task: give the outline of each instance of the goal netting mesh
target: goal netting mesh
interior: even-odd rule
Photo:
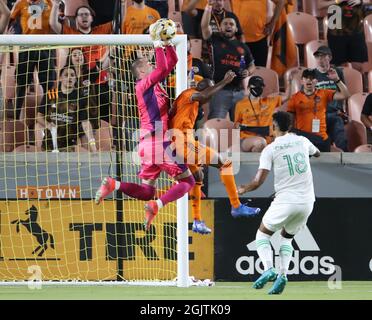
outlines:
[[[30,45],[35,42],[31,36],[29,46],[23,39],[21,44],[3,45],[6,40],[2,40],[0,50],[1,64],[0,180],[0,282],[24,281],[35,279],[60,282],[65,281],[173,281],[177,276],[177,204],[172,203],[161,210],[149,232],[143,231],[144,202],[127,198],[122,193],[115,193],[99,205],[94,204],[94,197],[102,178],[109,175],[123,181],[138,183],[139,159],[137,153],[139,120],[134,87],[135,83],[130,70],[131,64],[136,57],[147,57],[151,63],[155,63],[154,48],[142,38],[142,46],[133,42],[123,45],[123,37],[114,39],[121,39],[121,45],[106,45],[98,40],[90,46],[86,45],[85,37],[80,37],[82,45],[72,36],[67,44]],[[174,69],[171,75],[163,84],[172,101],[177,91],[183,89]],[[157,197],[173,183],[165,174],[157,180]]]

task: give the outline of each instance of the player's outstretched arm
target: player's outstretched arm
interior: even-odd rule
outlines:
[[[246,185],[242,185],[238,187],[238,191],[239,195],[241,195],[248,192],[253,191],[257,189],[263,184],[267,177],[270,171],[265,169],[259,169],[256,174],[256,175],[252,181],[248,184]]]
[[[156,62],[156,66],[154,70],[147,76],[140,81],[139,84],[142,90],[146,90],[163,80],[167,77],[168,73],[167,74],[168,66],[164,50],[162,47],[158,47],[157,45],[158,41],[154,41],[155,49]]]
[[[172,70],[173,70],[176,65],[178,61],[178,58],[175,47],[171,44],[170,45],[166,45],[165,49],[165,53],[167,62],[167,67],[166,76],[168,76]]]
[[[205,90],[193,94],[192,99],[193,101],[197,101],[201,104],[203,104],[209,101],[213,95],[224,88],[227,84],[231,83],[236,76],[236,75],[233,71],[229,70],[225,75],[224,79],[215,85],[207,88]]]

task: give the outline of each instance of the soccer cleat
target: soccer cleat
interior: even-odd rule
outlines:
[[[286,285],[288,281],[287,277],[285,275],[281,275],[279,276],[278,276],[273,285],[269,291],[268,294],[280,294],[283,292]]]
[[[276,280],[277,276],[277,273],[275,269],[273,268],[271,268],[266,271],[254,282],[253,287],[255,289],[261,289],[265,286],[267,282]]]
[[[195,219],[192,226],[192,230],[194,233],[205,234],[209,234],[211,233],[211,229],[207,227],[204,221],[196,220]]]
[[[157,201],[149,201],[145,206],[145,217],[144,226],[146,231],[149,231],[151,224],[158,212],[158,206],[156,202]]]
[[[115,190],[115,184],[116,180],[110,177],[105,177],[102,181],[100,188],[97,191],[95,197],[95,203],[98,204],[107,196]]]
[[[243,217],[251,217],[255,216],[259,214],[261,210],[260,208],[256,208],[247,206],[248,205],[241,204],[240,206],[236,208],[232,208],[231,213],[231,214],[234,218]]]

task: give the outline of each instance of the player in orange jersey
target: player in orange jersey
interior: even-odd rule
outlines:
[[[197,233],[206,234],[212,232],[201,219],[201,191],[203,176],[202,165],[210,165],[219,168],[221,180],[225,186],[232,206],[231,214],[235,217],[247,217],[256,215],[260,212],[260,208],[252,208],[240,203],[233,173],[232,162],[223,160],[218,152],[208,147],[203,145],[195,139],[193,131],[198,114],[200,106],[208,101],[212,96],[235,78],[236,74],[229,70],[222,81],[215,85],[211,79],[204,79],[198,83],[196,87],[185,90],[178,97],[174,103],[170,113],[170,126],[173,130],[173,141],[177,156],[181,156],[195,177],[196,183],[191,191],[192,209],[194,221],[192,230]]]

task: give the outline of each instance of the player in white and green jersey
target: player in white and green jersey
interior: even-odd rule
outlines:
[[[262,151],[259,168],[255,177],[250,183],[239,187],[239,195],[259,188],[263,184],[271,169],[274,169],[275,199],[265,214],[256,235],[257,252],[264,265],[265,271],[252,287],[260,290],[269,281],[275,281],[268,294],[278,294],[282,293],[287,282],[287,274],[293,251],[292,242],[293,237],[304,227],[313,209],[315,199],[312,174],[310,165],[309,156],[320,156],[320,152],[307,138],[289,133],[292,121],[290,113],[284,112],[278,112],[273,115],[273,127],[275,140]],[[277,230],[281,230],[280,257],[280,267],[279,274],[274,268],[272,251],[270,241],[271,237]]]

